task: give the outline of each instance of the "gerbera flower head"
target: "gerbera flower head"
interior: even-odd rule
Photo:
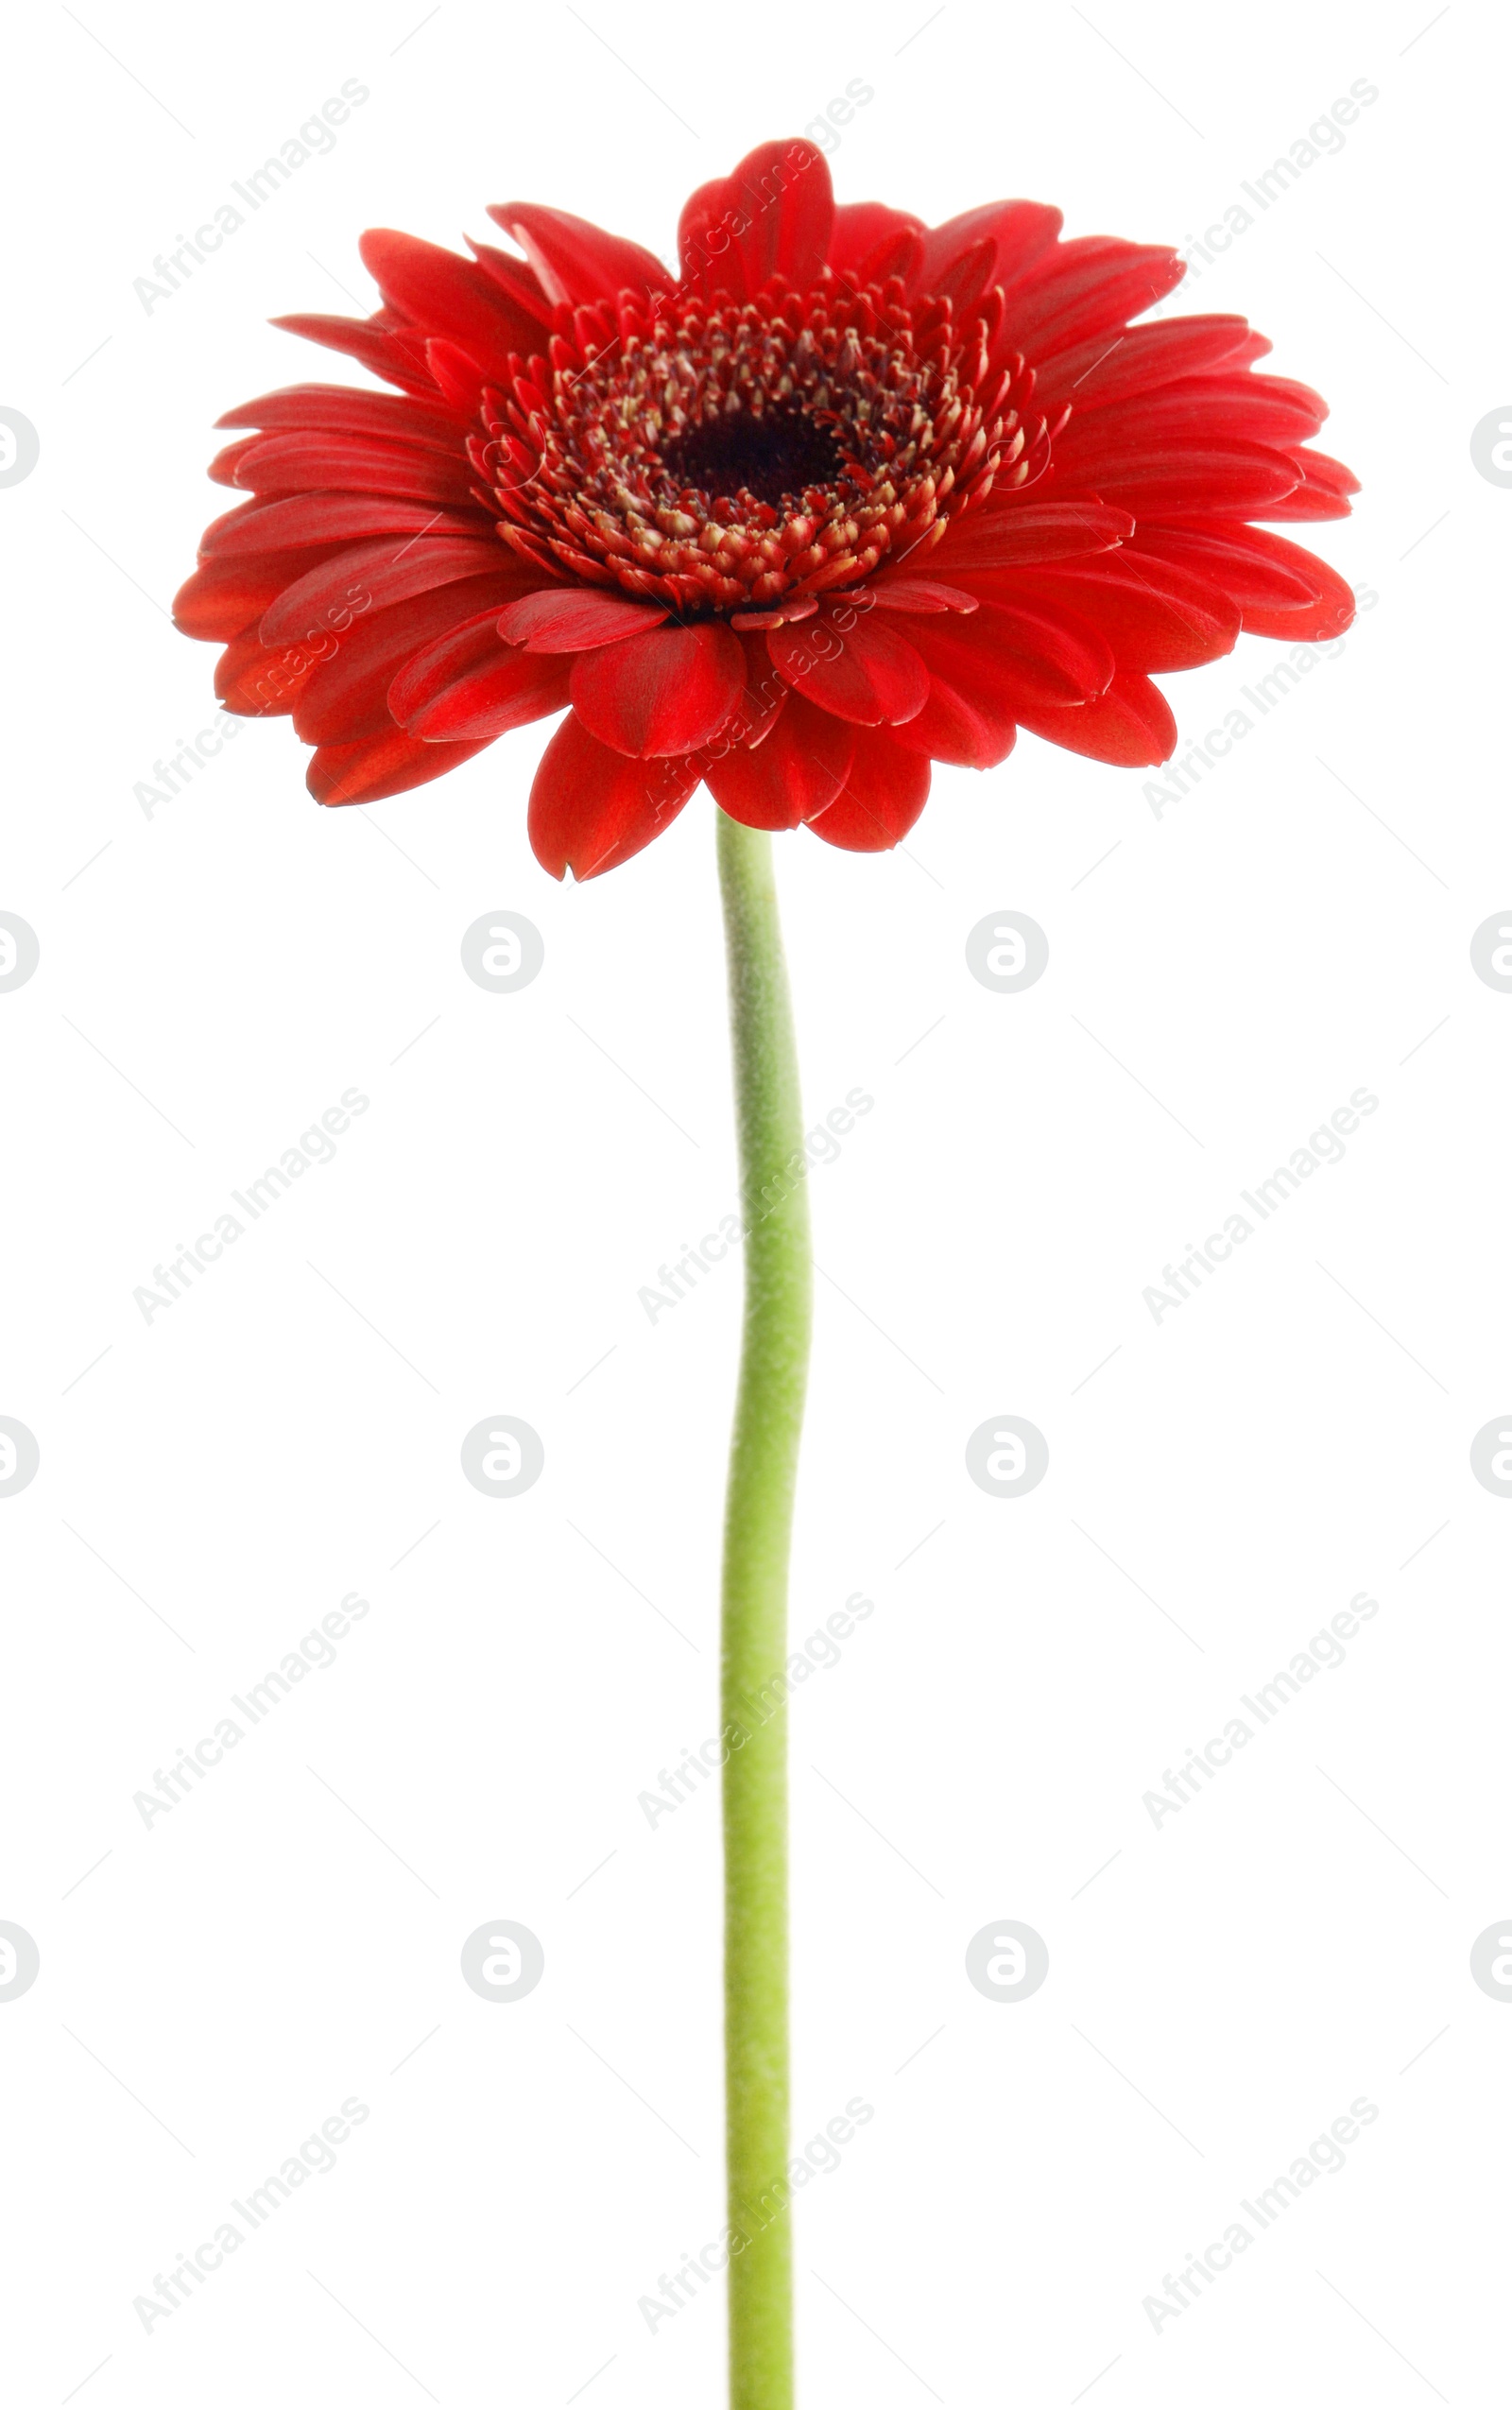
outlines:
[[[1241,630],[1298,642],[1337,636],[1353,615],[1349,589],[1311,553],[1256,525],[1344,516],[1357,481],[1310,444],[1326,406],[1306,386],[1254,371],[1269,344],[1232,315],[1132,322],[1177,285],[1183,267],[1174,250],[1105,237],[1061,240],[1059,212],[1025,200],[990,204],[936,228],[878,202],[835,207],[824,156],[800,139],[765,146],[686,204],[676,276],[643,248],[558,209],[516,202],[490,211],[517,249],[473,243],[472,260],[396,232],[369,232],[360,247],[384,305],[367,320],[300,315],[276,323],[352,356],[393,390],[299,384],[227,413],[235,436],[211,474],[250,497],[210,526],[175,613],[185,632],[224,643],[215,688],[231,712],[291,714],[320,803],[368,802],[432,780],[517,726],[565,711],[536,773],[528,822],[535,853],[554,875],[593,876],[636,853],[706,784],[732,818],[766,830],[799,826],[857,852],[895,846],[924,808],[932,760],[983,769],[1006,758],[1018,730],[1124,766],[1168,759],[1177,727],[1153,678],[1228,652]]]

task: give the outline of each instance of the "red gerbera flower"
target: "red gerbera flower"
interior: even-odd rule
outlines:
[[[1254,524],[1345,516],[1356,479],[1308,444],[1327,412],[1309,387],[1252,370],[1270,345],[1234,315],[1130,324],[1180,280],[1175,251],[1100,236],[1062,242],[1059,211],[1024,201],[989,204],[934,229],[878,202],[835,207],[824,157],[801,140],[765,145],[685,206],[676,280],[647,250],[564,212],[527,203],[490,211],[524,256],[476,244],[472,261],[397,232],[369,232],[360,247],[385,304],[370,319],[299,315],[277,323],[352,355],[398,391],[296,385],[226,414],[240,430],[211,473],[253,497],[211,525],[175,613],[186,633],[225,642],[215,688],[232,713],[290,712],[321,803],[366,802],[429,781],[523,723],[571,708],[547,748],[531,791],[529,836],[546,869],[586,879],[628,858],[668,824],[703,780],[726,813],[754,828],[810,826],[835,845],[867,852],[895,845],[923,810],[933,760],[981,768],[1004,760],[1020,726],[1071,749],[1125,766],[1160,763],[1175,749],[1176,722],[1149,674],[1194,666],[1230,650],[1240,630],[1310,643],[1349,626],[1353,598],[1332,568]]]

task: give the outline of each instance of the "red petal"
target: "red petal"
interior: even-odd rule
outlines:
[[[1224,591],[1241,611],[1244,631],[1297,642],[1323,642],[1342,634],[1354,620],[1354,598],[1346,582],[1327,564],[1297,545],[1266,530],[1244,525],[1211,527],[1141,529],[1130,553],[1138,557],[1149,556],[1193,570]]]
[[[262,645],[255,627],[249,627],[232,638],[218,661],[214,680],[215,692],[228,711],[241,717],[281,716],[291,712],[300,690],[318,665],[319,655],[309,646],[298,646],[270,649]]]
[[[205,557],[274,551],[294,546],[386,535],[415,537],[428,534],[476,536],[490,525],[480,514],[471,520],[417,503],[361,494],[321,493],[303,494],[227,514],[206,530],[201,548]]]
[[[1094,409],[1167,384],[1174,378],[1195,374],[1230,362],[1249,334],[1246,320],[1240,317],[1217,314],[1168,319],[1155,325],[1126,328],[1110,343],[1104,335],[1078,348],[1062,352],[1036,370],[1035,399],[1040,407],[1069,401],[1077,411]]]
[[[569,671],[561,657],[534,655],[503,647],[495,637],[493,653],[484,663],[463,675],[406,720],[407,732],[427,740],[492,739],[511,730],[564,709],[569,701]]]
[[[1231,651],[1240,631],[1240,611],[1218,585],[1125,547],[1086,567],[1015,572],[1002,580],[1003,599],[1064,604],[1091,621],[1112,646],[1121,670],[1171,671],[1198,666]]]
[[[746,663],[739,639],[717,622],[705,622],[693,627],[663,627],[578,656],[572,670],[572,702],[585,728],[604,745],[637,758],[684,755],[715,736],[734,714],[746,686]]]
[[[444,774],[484,749],[480,744],[425,745],[411,738],[396,728],[387,733],[346,744],[321,746],[312,757],[306,777],[308,790],[318,803],[331,806],[369,802],[404,792]]]
[[[827,254],[829,265],[848,283],[845,271],[856,269],[875,247],[901,234],[924,233],[922,220],[878,202],[861,202],[835,207]]]
[[[931,566],[953,577],[967,570],[1010,567],[1107,551],[1134,534],[1135,521],[1127,511],[1112,508],[1091,494],[1020,503],[1011,501],[950,521],[945,537],[931,556]]]
[[[975,641],[972,630],[954,621],[924,629],[919,649],[930,673],[930,695],[921,712],[893,733],[904,749],[963,767],[987,768],[1005,759],[1016,740],[1015,705],[1025,697],[1023,686],[1007,656]]]
[[[976,597],[964,590],[929,578],[900,573],[879,577],[870,587],[856,592],[855,599],[859,603],[864,594],[870,607],[904,613],[934,615],[945,612],[971,613],[977,607]]]
[[[918,819],[928,798],[931,773],[928,761],[901,748],[889,732],[862,730],[856,732],[851,764],[844,785],[834,800],[810,818],[809,824],[830,843],[852,852],[883,852],[897,845]]]
[[[1246,514],[1283,522],[1337,518],[1349,515],[1349,496],[1359,491],[1359,481],[1344,464],[1314,450],[1299,448],[1293,456],[1300,482],[1282,503]]]
[[[350,620],[357,611],[387,608],[412,595],[477,576],[502,573],[516,591],[540,581],[540,572],[526,569],[495,542],[449,539],[400,542],[390,538],[375,543],[344,548],[286,586],[266,611],[259,630],[266,645],[297,641]]]
[[[546,298],[534,269],[526,262],[489,245],[477,243],[471,236],[465,237],[483,272],[502,290],[517,317],[537,329],[531,343],[521,347],[524,355],[544,351],[542,334],[552,331],[556,305]]]
[[[1255,444],[1215,438],[1209,440],[1138,445],[1115,456],[1111,445],[1099,447],[1094,467],[1078,470],[1074,450],[1065,473],[1073,480],[1084,473],[1102,497],[1131,511],[1138,521],[1160,518],[1274,516],[1275,507],[1295,491],[1303,473],[1289,455]],[[1052,473],[1059,477],[1060,461],[1058,445]]]
[[[375,229],[363,233],[357,248],[387,304],[427,334],[444,336],[461,347],[499,382],[508,377],[510,353],[528,354],[541,347],[533,321],[512,307],[496,283],[477,265],[439,247],[396,230]]]
[[[567,653],[592,649],[644,631],[668,618],[667,607],[633,601],[628,596],[584,588],[541,589],[513,603],[499,618],[499,634],[508,643],[533,652]]]
[[[940,619],[919,623],[912,637],[934,682],[943,685],[985,723],[984,743],[1006,742],[1006,727],[1036,711],[1090,699],[1108,686],[1116,668],[1114,653],[1088,618],[1047,602],[1031,609],[988,603],[972,620]]]
[[[298,429],[369,435],[420,443],[451,456],[456,455],[470,427],[470,417],[420,400],[333,385],[303,384],[278,389],[226,412],[215,423],[222,428]]]
[[[1054,441],[1056,478],[1106,492],[1114,490],[1108,468],[1130,458],[1155,458],[1168,449],[1238,440],[1287,455],[1315,433],[1327,412],[1319,397],[1292,381],[1246,375],[1190,378],[1089,412],[1075,411],[1067,429]]]
[[[375,374],[410,392],[434,401],[438,398],[425,360],[423,338],[395,320],[389,312],[381,312],[365,320],[325,314],[299,313],[273,318],[271,325],[356,358]]]
[[[986,282],[1010,286],[1051,249],[1064,222],[1059,209],[1026,201],[991,203],[976,208],[924,232],[921,257],[909,286],[911,294],[922,296],[948,290],[951,269],[970,251],[985,240],[992,245],[992,263]]]
[[[524,697],[541,689],[560,698],[544,702],[539,711],[524,710],[512,726],[566,705],[566,664],[552,657],[529,656],[505,646],[497,633],[497,608],[478,611],[457,620],[415,650],[392,678],[386,694],[390,716],[414,735],[461,735],[449,723],[457,714],[506,702],[517,692]],[[510,663],[521,670],[521,677],[480,703],[477,678]]]
[[[703,757],[702,775],[720,808],[747,826],[775,830],[793,829],[832,804],[845,781],[854,753],[855,732],[849,724],[807,703],[797,694],[791,697],[769,735],[753,750],[732,747],[717,761]]]
[[[941,679],[932,679],[930,698],[915,719],[890,732],[896,743],[931,760],[980,770],[1000,765],[1013,749],[1017,732],[1016,722],[1001,709],[978,699],[970,700]]]
[[[529,799],[528,834],[538,861],[559,880],[569,869],[580,882],[618,865],[644,847],[676,817],[698,783],[698,767],[685,760],[638,761],[598,742],[573,713],[555,732],[538,769]]]
[[[1108,237],[1091,237],[1058,245],[1034,264],[1021,283],[1006,292],[1006,307],[994,355],[1016,350],[1040,362],[1105,332],[1110,334],[1171,291],[1184,272],[1184,263],[1169,246],[1141,246]]]
[[[737,299],[750,298],[774,275],[780,275],[799,294],[806,292],[822,272],[834,216],[831,176],[821,152],[804,139],[765,143],[747,156],[728,178],[702,186],[686,204],[679,226],[679,255],[686,279],[709,292],[722,285]]]
[[[816,619],[768,631],[765,641],[773,663],[786,682],[825,711],[862,726],[905,721],[921,709],[928,693],[928,675],[913,645],[890,627],[844,607],[823,611]]]
[[[1066,749],[1121,766],[1152,766],[1168,759],[1178,742],[1176,722],[1162,695],[1143,676],[1132,673],[1116,677],[1103,696],[1082,706],[1059,711],[1022,711],[1021,721],[1033,733]]]
[[[175,625],[189,637],[226,641],[258,619],[284,589],[331,558],[331,547],[309,547],[283,553],[211,562],[193,573],[175,597],[172,609]]]
[[[472,502],[473,476],[460,445],[450,458],[430,447],[387,442],[372,437],[297,430],[254,437],[236,447],[232,473],[225,481],[261,495],[308,493],[318,491],[405,496],[466,510]]]
[[[349,742],[387,731],[395,723],[387,697],[397,669],[440,634],[496,602],[495,590],[507,590],[505,580],[484,577],[440,588],[357,620],[318,663],[299,696],[294,716],[296,733],[308,744]]]
[[[513,202],[490,208],[489,213],[526,253],[548,299],[555,302],[615,301],[622,289],[629,288],[640,300],[654,292],[665,293],[674,282],[668,269],[649,250],[565,211],[529,203]]]
[[[1296,610],[1316,602],[1323,593],[1323,564],[1299,547],[1261,529],[1239,523],[1168,526],[1157,523],[1140,527],[1128,549],[1141,558],[1147,556],[1189,571],[1223,590],[1240,609]]]

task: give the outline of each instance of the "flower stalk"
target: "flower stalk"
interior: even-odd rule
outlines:
[[[793,2399],[791,2225],[786,2204],[789,2111],[786,1713],[779,1679],[785,1666],[788,1568],[797,1466],[807,1378],[811,1319],[811,1267],[806,1182],[789,1170],[802,1150],[799,1083],[768,835],[717,813],[717,844],[728,956],[730,1006],[746,1244],[744,1328],[727,1490],[722,1603],[721,1724],[748,1734],[724,1765],[726,2106],[731,2410],[791,2410]]]

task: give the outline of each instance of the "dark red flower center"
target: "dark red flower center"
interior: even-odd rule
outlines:
[[[1018,359],[988,374],[985,322],[955,328],[948,298],[907,301],[898,280],[858,292],[830,274],[806,296],[774,284],[746,303],[718,295],[709,306],[643,308],[632,301],[559,310],[548,357],[520,361],[509,392],[488,389],[471,456],[506,540],[537,564],[670,604],[682,617],[716,614],[751,627],[813,611],[819,594],[865,580],[885,558],[897,561],[942,534],[946,516],[1001,484],[1042,473],[1047,443],[1044,422],[1022,421],[1034,381]]]

